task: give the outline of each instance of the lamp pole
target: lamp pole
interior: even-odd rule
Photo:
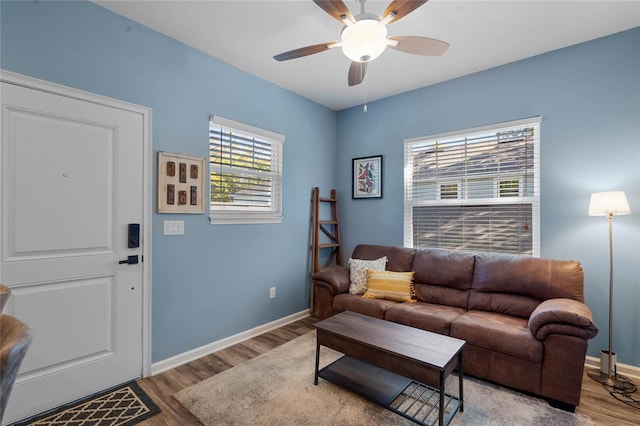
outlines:
[[[613,241],[612,232],[613,214],[611,211],[608,215],[609,243],[610,259],[610,268],[609,299],[609,319],[608,342],[608,369],[607,384],[612,385],[616,383],[612,379],[612,370],[613,356],[612,352],[613,308]]]
[[[602,369],[589,371],[588,374],[591,378],[603,384],[616,387],[623,384],[615,379],[617,378],[612,374],[613,366],[612,338],[613,328],[613,239],[612,226],[614,214],[613,212],[607,212],[609,235],[610,268],[609,293],[609,312],[608,345],[607,357],[608,361],[607,371],[606,375],[602,373]],[[602,355],[601,357],[601,364],[602,362]]]
[[[614,215],[626,215],[631,213],[626,197],[623,191],[613,191],[609,192],[592,193],[588,213],[591,216],[606,216],[608,220],[610,262],[609,287],[609,326],[608,347],[607,358],[603,358],[603,349],[600,353],[600,359],[601,365],[600,369],[588,371],[588,375],[594,380],[605,385],[611,386],[624,391],[634,392],[636,388],[635,384],[626,378],[622,377],[619,378],[613,367],[614,361],[613,345],[612,341],[613,327],[613,272],[614,268],[613,261],[613,232],[612,227]],[[602,365],[604,360],[608,360],[607,370],[606,375],[602,370]]]

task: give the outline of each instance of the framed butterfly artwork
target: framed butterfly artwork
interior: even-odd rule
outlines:
[[[383,155],[355,158],[352,161],[352,199],[373,198],[382,198],[383,194]]]

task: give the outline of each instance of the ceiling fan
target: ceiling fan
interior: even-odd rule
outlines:
[[[353,16],[349,9],[342,0],[312,0],[322,9],[331,16],[345,25],[341,33],[340,40],[303,47],[282,53],[274,56],[274,60],[281,61],[293,59],[325,51],[335,47],[341,47],[344,54],[352,61],[348,73],[348,86],[354,86],[359,84],[363,81],[368,63],[379,56],[387,47],[407,53],[425,56],[441,56],[448,48],[450,44],[436,39],[419,36],[387,36],[387,25],[397,21],[427,2],[427,0],[393,0],[380,16],[365,12],[365,0],[359,0],[361,8],[361,14]]]

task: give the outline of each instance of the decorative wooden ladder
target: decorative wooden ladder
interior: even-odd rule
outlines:
[[[337,193],[335,189],[331,189],[331,195],[328,199],[320,197],[320,191],[319,187],[314,187],[312,193],[311,205],[312,217],[311,254],[311,276],[320,269],[320,251],[324,249],[331,249],[325,261],[323,267],[334,265],[342,265],[342,255],[341,248],[337,202]],[[321,205],[326,203],[329,207],[330,211],[330,219],[321,221],[320,216]],[[315,312],[313,281],[312,279],[311,304],[311,312]]]

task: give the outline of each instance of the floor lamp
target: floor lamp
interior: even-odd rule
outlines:
[[[601,366],[605,360],[608,361],[607,366],[607,374],[603,373],[602,369],[589,371],[588,374],[591,378],[601,383],[623,389],[627,387],[628,383],[617,378],[617,373],[612,372],[614,361],[614,354],[612,350],[613,299],[613,254],[612,231],[612,224],[614,215],[627,215],[631,213],[624,191],[614,191],[612,192],[603,192],[591,194],[588,214],[591,216],[607,216],[608,220],[609,236],[610,271],[609,284],[609,322],[608,351],[601,350]]]

